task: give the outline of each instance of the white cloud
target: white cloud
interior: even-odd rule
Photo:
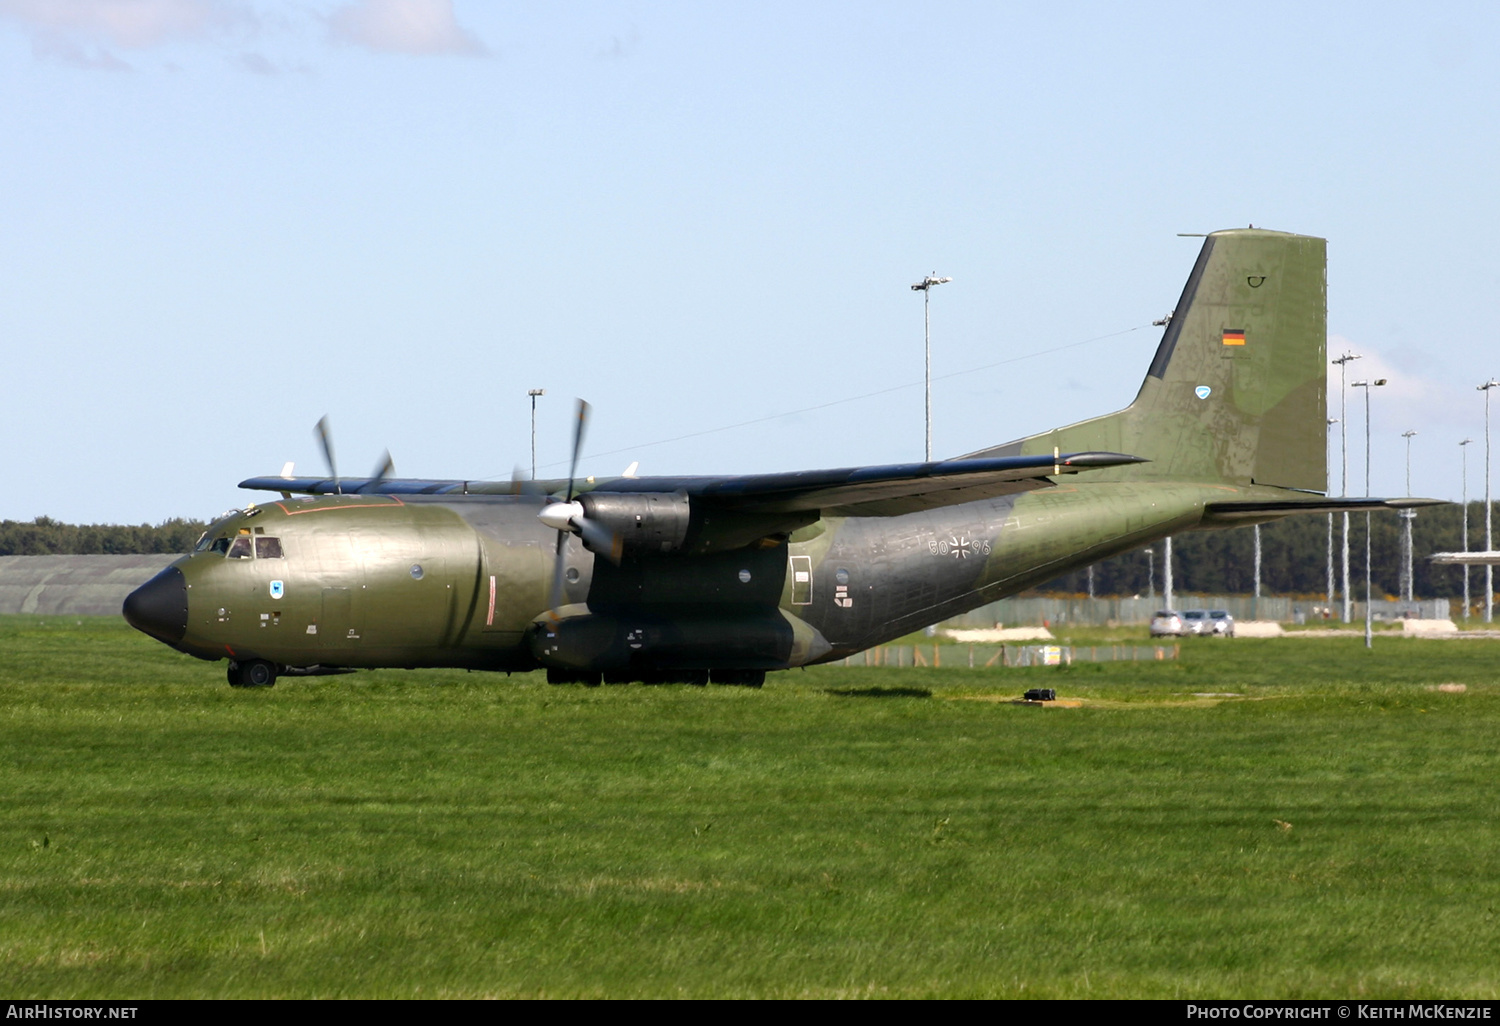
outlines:
[[[0,0],[0,16],[20,23],[37,37],[56,40],[97,42],[127,49],[144,49],[177,39],[198,38],[248,20],[248,11],[219,0]]]
[[[457,24],[451,0],[358,0],[334,12],[327,21],[334,41],[362,46],[375,51],[423,55],[454,55],[483,56],[488,52],[484,45]]]
[[[132,66],[108,49],[141,50],[183,40],[194,40],[242,27],[254,27],[255,20],[248,10],[228,0],[0,0],[0,18],[19,24],[32,38],[34,55],[90,70],[129,71]]]

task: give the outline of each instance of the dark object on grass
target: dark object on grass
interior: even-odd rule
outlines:
[[[1032,689],[1025,692],[1023,696],[1024,700],[1031,701],[1056,701],[1056,696],[1055,689],[1045,688],[1039,689]]]

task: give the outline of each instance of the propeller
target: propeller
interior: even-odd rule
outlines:
[[[315,428],[315,434],[318,439],[337,494],[343,494],[341,481],[337,469],[328,417],[324,415],[318,422]],[[361,493],[377,491],[382,483],[394,474],[394,466],[390,453],[386,449],[371,478],[356,490]]]
[[[315,433],[321,445],[330,476],[334,480],[336,492],[342,495],[342,488],[337,470],[328,418],[326,414],[317,422]]]
[[[550,598],[550,608],[555,609],[561,605],[563,597],[564,551],[568,534],[575,533],[581,537],[586,547],[617,565],[621,562],[623,540],[617,533],[588,518],[582,504],[574,500],[577,466],[584,434],[591,406],[580,398],[578,402],[571,460],[567,487],[563,501],[548,503],[537,516],[544,524],[558,531],[553,582]]]
[[[374,492],[379,490],[379,486],[395,472],[392,458],[388,450],[384,450],[381,460],[377,465],[376,469],[370,480],[358,490],[362,492]]]

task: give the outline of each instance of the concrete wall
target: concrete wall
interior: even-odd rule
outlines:
[[[0,556],[0,614],[24,614],[72,616],[120,615],[123,601],[129,593],[176,559],[177,555],[56,555],[52,556]]]

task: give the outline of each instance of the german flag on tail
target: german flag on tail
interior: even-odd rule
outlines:
[[[1244,329],[1225,329],[1222,333],[1222,344],[1226,346],[1242,346],[1246,344],[1246,338]]]

